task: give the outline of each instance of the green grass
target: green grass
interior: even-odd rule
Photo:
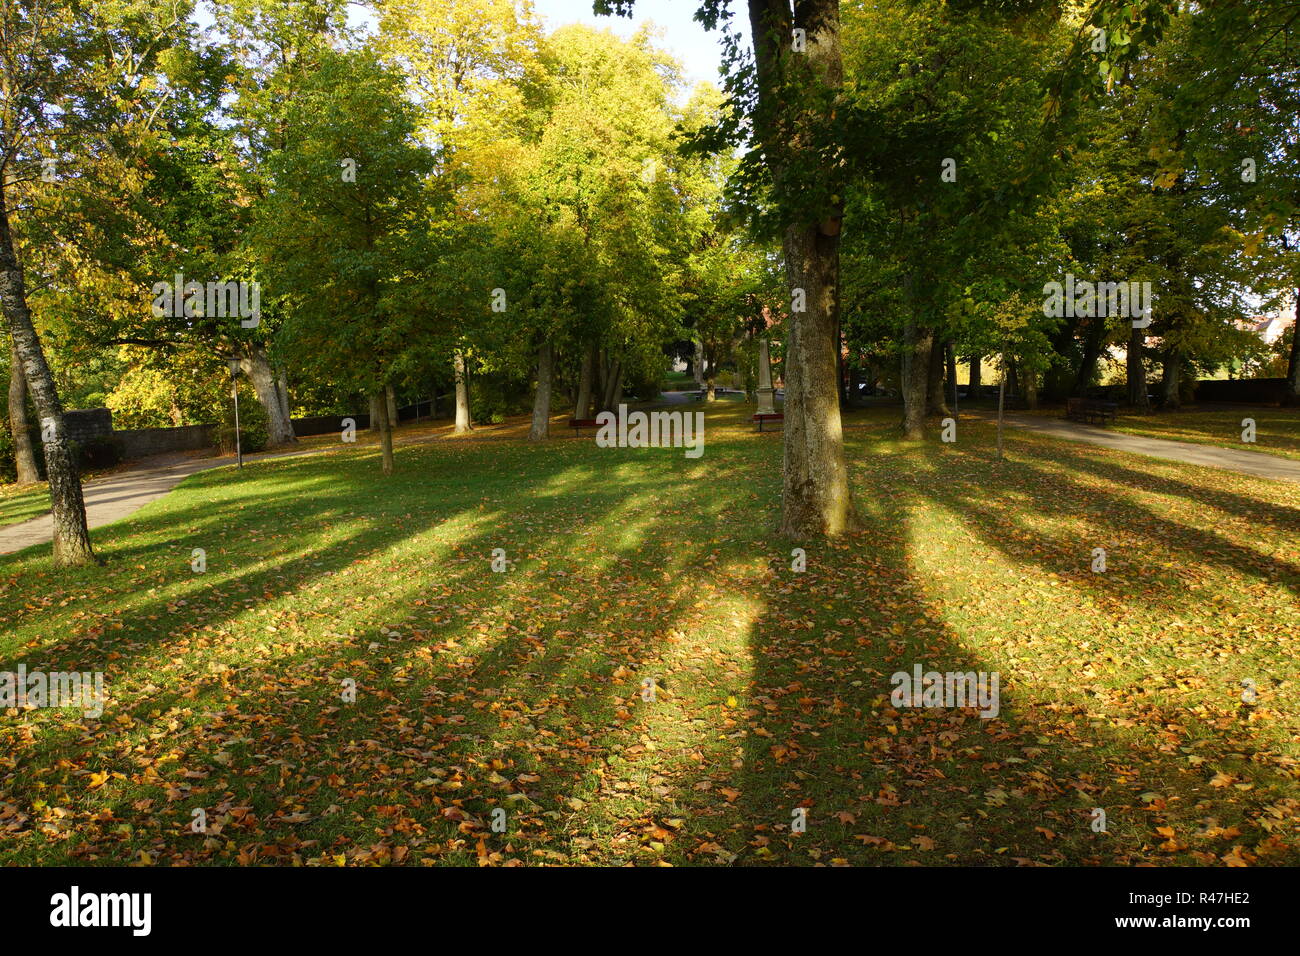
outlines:
[[[41,549],[0,558],[0,670],[104,670],[110,699],[100,720],[51,709],[0,716],[0,863],[404,863],[1161,864],[1300,863],[1300,720],[1296,709],[1300,632],[1300,487],[1007,431],[1007,460],[995,460],[991,427],[963,419],[957,444],[907,448],[893,439],[894,409],[852,415],[845,434],[864,529],[831,544],[807,542],[807,571],[791,572],[791,542],[778,539],[781,437],[742,425],[746,407],[711,406],[705,456],[689,461],[679,449],[605,449],[567,436],[543,445],[486,436],[397,449],[398,475],[382,481],[373,448],[203,472],[129,519],[94,534],[105,567],[59,572]],[[998,671],[1002,712],[989,721],[968,710],[892,708],[890,675],[917,662],[927,670]],[[1089,829],[1091,808],[1106,809],[1109,833]],[[206,810],[209,833],[189,832],[194,808]],[[207,573],[190,571],[192,548],[206,549]],[[1259,688],[1255,706],[1240,703],[1242,678]],[[807,808],[807,832],[790,832],[794,808]],[[1096,547],[1107,549],[1108,571],[1089,570]],[[505,574],[490,570],[495,548],[513,562]],[[507,833],[490,829],[496,807],[507,809]],[[356,681],[356,703],[339,699],[343,680]],[[641,700],[643,679],[657,679],[656,700]]]
[[[0,527],[19,523],[49,512],[50,506],[48,487],[45,482],[20,486],[11,484],[0,486]]]

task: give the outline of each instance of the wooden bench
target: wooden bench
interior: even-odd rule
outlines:
[[[568,424],[570,428],[574,429],[576,435],[580,436],[582,428],[590,428],[595,429],[599,427],[599,422],[594,419],[571,419]]]
[[[759,432],[763,432],[763,423],[769,421],[778,421],[783,422],[784,417],[783,413],[769,413],[765,414],[755,414],[751,420],[757,423]]]
[[[1066,417],[1071,420],[1082,421],[1091,424],[1105,424],[1116,419],[1118,410],[1118,403],[1082,398],[1067,398]]]

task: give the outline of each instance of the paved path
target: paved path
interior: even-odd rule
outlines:
[[[1006,425],[1030,430],[1056,438],[1089,443],[1122,451],[1192,464],[1229,470],[1258,477],[1300,483],[1300,461],[1259,452],[1125,434],[1054,417],[1004,415]],[[971,413],[995,424],[996,414],[980,411]]]

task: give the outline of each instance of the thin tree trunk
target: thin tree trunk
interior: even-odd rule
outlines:
[[[1003,437],[1004,419],[1005,391],[1007,372],[1006,356],[1004,351],[1001,357],[1001,364],[998,400],[997,433],[997,455],[998,459],[1003,459]]]
[[[1300,405],[1300,287],[1296,290],[1295,309],[1295,320],[1292,326],[1292,338],[1289,356],[1284,399],[1284,404],[1291,406]]]
[[[622,396],[622,363],[620,357],[614,357],[609,362],[604,377],[605,384],[600,404],[601,410],[614,411]]]
[[[1127,352],[1126,367],[1128,403],[1135,408],[1145,409],[1149,408],[1149,404],[1144,357],[1145,334],[1143,329],[1132,328]]]
[[[585,351],[580,369],[577,396],[574,409],[574,418],[582,420],[587,418],[591,406],[593,379],[596,364],[599,359],[597,345],[593,343]]]
[[[455,395],[456,399],[454,432],[458,434],[469,432],[473,427],[470,414],[469,395],[469,388],[465,358],[463,352],[456,350],[454,358]]]
[[[384,391],[390,427],[395,428],[399,422],[399,417],[395,391],[390,384],[385,386]]]
[[[32,441],[28,429],[26,380],[22,368],[22,361],[16,346],[16,339],[11,339],[11,362],[8,398],[9,404],[9,420],[12,437],[18,485],[39,482],[39,473]]]
[[[6,190],[0,184],[0,302],[42,426],[47,477],[50,491],[53,528],[53,548],[55,563],[62,566],[82,565],[96,562],[89,535],[79,472],[66,430],[61,403],[28,308],[22,267],[17,257],[9,222]]]
[[[1101,318],[1094,318],[1085,331],[1083,352],[1075,382],[1071,393],[1076,397],[1084,397],[1088,388],[1092,382],[1101,353],[1105,334],[1105,320]]]
[[[1026,366],[1021,372],[1023,397],[1027,407],[1034,410],[1038,407],[1038,386],[1037,371]]]
[[[382,393],[376,397],[375,406],[379,416],[379,426],[382,450],[382,474],[389,477],[393,472],[394,463],[392,424],[389,413],[389,404],[385,399],[384,393]]]
[[[241,366],[252,384],[259,402],[265,410],[267,420],[268,440],[272,446],[296,442],[291,424],[285,412],[285,405],[281,398],[274,370],[267,359],[265,351],[258,345],[247,348],[241,360]]]
[[[950,384],[953,401],[952,408],[952,413],[955,417],[958,413],[957,358],[954,345],[950,340],[945,346],[947,375]]]
[[[539,348],[538,357],[537,384],[529,439],[535,441],[547,439],[549,435],[549,425],[554,357],[554,350],[551,342],[547,341]]]
[[[969,371],[968,400],[976,400],[979,396],[979,392],[982,386],[982,355],[972,355],[969,360]]]

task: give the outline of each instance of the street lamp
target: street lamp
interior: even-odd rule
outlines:
[[[238,466],[242,471],[242,452],[240,435],[239,409],[237,379],[240,368],[240,359],[232,355],[229,359],[229,367],[232,384],[232,392],[234,400],[236,449]]]

